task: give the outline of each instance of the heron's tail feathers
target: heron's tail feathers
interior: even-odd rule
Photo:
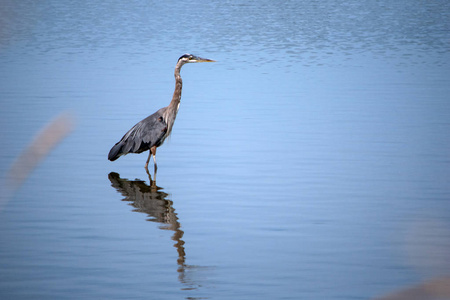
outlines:
[[[122,149],[123,147],[123,142],[121,141],[117,143],[111,148],[111,149],[108,155],[108,160],[113,161],[117,160],[123,153]]]

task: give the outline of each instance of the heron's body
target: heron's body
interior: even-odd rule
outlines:
[[[175,68],[175,90],[170,104],[166,107],[159,109],[158,111],[139,122],[134,126],[123,136],[121,140],[112,147],[108,155],[109,160],[114,161],[123,155],[130,153],[141,153],[150,149],[150,152],[145,167],[147,169],[151,154],[152,155],[156,166],[156,161],[155,157],[157,147],[161,146],[165,140],[171,133],[180,104],[182,88],[182,80],[180,74],[181,67],[186,63],[195,62],[212,62],[213,60],[200,58],[189,54],[185,54],[179,58]]]

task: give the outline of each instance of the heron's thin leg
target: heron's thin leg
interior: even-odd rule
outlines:
[[[156,156],[156,148],[157,150],[156,146],[154,146],[150,149],[150,153],[153,155],[154,165],[155,170],[157,169]],[[150,160],[150,155],[149,158]]]
[[[147,170],[148,173],[148,166],[150,159],[151,155],[152,155],[151,151],[149,151],[149,155],[145,165],[145,169]]]
[[[156,158],[155,154],[153,154],[154,166],[154,171],[156,174],[157,167]]]

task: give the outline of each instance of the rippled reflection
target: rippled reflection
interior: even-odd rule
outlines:
[[[111,172],[108,176],[114,188],[125,197],[122,201],[129,201],[131,205],[136,209],[132,211],[144,213],[149,215],[148,221],[155,222],[162,224],[159,228],[163,230],[170,230],[174,232],[172,239],[175,243],[174,246],[177,250],[178,254],[177,260],[179,277],[180,282],[188,286],[185,290],[190,289],[196,289],[199,285],[192,280],[186,272],[199,267],[186,265],[185,241],[181,240],[185,232],[181,230],[181,226],[173,205],[173,201],[166,198],[170,195],[164,192],[163,188],[156,185],[156,180],[152,180],[151,174],[148,173],[150,185],[141,180],[130,180],[121,178],[119,173]]]

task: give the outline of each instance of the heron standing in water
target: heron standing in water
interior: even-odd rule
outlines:
[[[189,54],[184,54],[179,58],[175,68],[175,90],[170,104],[166,107],[160,109],[156,112],[141,121],[134,126],[123,136],[121,140],[112,147],[108,155],[109,161],[114,161],[123,155],[130,153],[141,153],[150,149],[149,155],[144,168],[148,171],[148,165],[150,160],[150,156],[153,156],[155,171],[157,167],[155,155],[157,147],[161,146],[165,140],[171,133],[179,107],[180,103],[182,88],[182,80],[180,74],[181,67],[187,63],[210,62],[215,62],[212,60],[203,58]]]

